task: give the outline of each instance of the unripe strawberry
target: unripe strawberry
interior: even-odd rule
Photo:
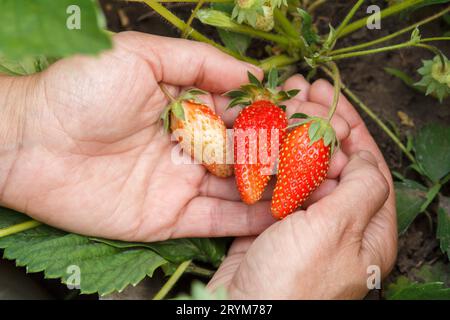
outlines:
[[[168,107],[162,116],[164,120],[165,127],[168,128],[170,123],[170,128],[184,151],[191,155],[192,158],[203,164],[205,168],[213,174],[219,177],[230,177],[233,173],[233,165],[227,163],[227,154],[232,152],[227,143],[226,130],[226,126],[222,120],[212,109],[196,100],[195,96],[204,92],[198,90],[191,90],[183,94]]]

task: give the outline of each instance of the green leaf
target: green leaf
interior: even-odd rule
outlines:
[[[276,68],[271,68],[268,75],[267,87],[275,90],[278,84],[278,70],[277,72]]]
[[[226,48],[227,48],[241,55],[245,55],[248,48],[251,42],[251,37],[250,37],[246,35],[228,31],[223,29],[217,29],[219,36]]]
[[[182,239],[170,240],[152,243],[130,243],[118,241],[91,238],[58,230],[47,226],[44,225],[5,237],[0,237],[0,249],[5,249],[4,258],[15,260],[18,266],[26,266],[28,272],[44,272],[45,278],[60,278],[63,283],[71,283],[72,271],[67,267],[74,266],[80,270],[80,289],[82,293],[93,293],[97,292],[101,295],[123,290],[129,284],[135,285],[146,276],[151,276],[157,268],[164,267],[164,271],[168,274],[175,264],[187,259],[191,259],[212,264],[216,266],[220,264],[225,254],[227,239]],[[14,211],[0,207],[0,228],[6,228],[30,219],[29,217]]]
[[[32,1],[0,0],[0,20],[2,24],[0,31],[0,52],[10,59],[18,59],[26,57],[42,55],[56,57],[63,57],[77,53],[88,54],[96,54],[103,50],[111,48],[111,41],[107,33],[102,30],[104,19],[99,9],[93,0],[48,0]],[[80,29],[71,27],[79,12]]]
[[[304,38],[307,42],[309,44],[314,44],[319,42],[319,38],[318,34],[314,31],[312,22],[312,18],[310,14],[304,10],[299,8],[297,10],[302,20],[301,25],[301,33]]]
[[[423,169],[425,174],[434,182],[438,182],[443,177],[450,172],[450,128],[439,124],[429,124],[422,128],[417,135],[415,141],[415,148],[416,158],[420,165]]]
[[[389,285],[386,291],[385,295],[388,300],[450,300],[450,288],[446,288],[442,282],[437,282],[421,283],[415,282],[410,280],[404,276],[401,276],[397,278],[396,282]]]
[[[426,201],[427,188],[414,181],[410,180],[405,180],[401,182],[395,182],[396,203],[397,211],[398,229],[398,233],[401,234],[405,232],[409,226],[420,212],[422,206]]]
[[[20,59],[10,59],[0,54],[0,73],[13,76],[22,75],[28,75],[36,73],[41,71],[47,68],[49,64],[48,60],[45,56],[27,57]]]
[[[18,214],[17,212],[7,208],[1,207],[0,208],[0,229],[6,228],[23,222],[31,220],[30,219],[30,218],[22,214]]]
[[[307,114],[303,113],[297,113],[293,114],[290,118],[291,119],[305,119],[309,117]]]
[[[249,81],[250,81],[250,83],[260,88],[263,87],[262,83],[250,72],[248,71],[247,73]]]
[[[119,248],[148,248],[156,252],[168,261],[175,263],[180,263],[184,261],[194,259],[203,262],[210,263],[216,266],[220,264],[225,255],[226,245],[226,239],[191,238],[187,239],[173,239],[160,242],[148,243],[125,242],[121,241],[95,238],[92,238],[93,240]]]
[[[178,102],[173,103],[172,107],[171,108],[171,112],[179,119],[184,121],[185,120],[185,116],[184,109],[182,103]]]
[[[442,262],[438,261],[431,265],[427,264],[422,265],[420,268],[411,270],[411,274],[415,277],[413,278],[421,282],[425,283],[432,282],[440,282],[444,283],[447,287],[450,286],[450,267],[446,264]]]
[[[412,88],[417,88],[414,86],[414,82],[415,82],[409,75],[402,71],[398,69],[387,67],[385,67],[384,70],[389,74],[398,78],[403,81],[406,85]]]
[[[438,210],[437,234],[437,237],[440,241],[440,247],[442,252],[446,253],[450,259],[450,198],[446,197],[440,197],[440,207]]]
[[[73,266],[80,271],[80,293],[93,293],[97,292],[101,295],[123,290],[129,284],[135,285],[146,276],[152,276],[154,270],[168,262],[154,252],[147,249],[120,249],[104,244],[94,242],[85,237],[73,234],[69,234],[47,226],[42,226],[6,237],[0,239],[0,248],[5,249],[4,258],[15,260],[18,266],[26,266],[28,272],[44,272],[46,278],[61,278],[62,283],[67,283],[72,274],[69,267]]]

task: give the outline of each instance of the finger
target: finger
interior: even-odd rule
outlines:
[[[241,237],[234,240],[228,252],[227,256],[220,266],[215,274],[208,284],[207,288],[213,292],[220,287],[228,288],[228,287],[237,271],[247,251],[255,239],[255,237]]]
[[[182,39],[163,37],[136,32],[123,32],[114,36],[115,45],[126,48],[129,52],[134,52],[147,61],[155,76],[157,82],[163,82],[169,84],[183,86],[195,86],[211,92],[224,92],[238,87],[242,84],[248,82],[247,71],[251,72],[261,79],[264,72],[255,66],[245,63],[234,58],[209,45],[199,42]]]
[[[338,181],[335,179],[326,179],[319,187],[318,189],[313,192],[309,198],[305,201],[304,206],[306,208],[325,197],[332,193],[338,185]]]
[[[300,103],[296,101],[291,100],[286,102],[286,111],[289,118],[295,113],[304,113],[310,116],[327,117],[329,109],[322,105],[314,103],[308,102],[304,102]],[[334,116],[332,120],[331,119],[331,124],[335,131],[337,136],[338,140],[343,140],[348,137],[350,133],[350,129],[349,125],[342,117],[338,116]],[[290,120],[290,123],[294,123],[300,121],[299,119]]]
[[[357,152],[361,150],[366,150],[372,153],[376,158],[385,177],[392,186],[392,180],[389,169],[380,150],[373,139],[359,114],[349,102],[344,95],[341,94],[336,112],[340,116],[347,121],[351,128],[351,132],[347,139],[341,143],[341,147],[344,152],[349,155]],[[318,80],[312,84],[309,96],[310,100],[327,106],[332,104],[334,90],[331,84],[324,80]],[[392,195],[392,204],[395,200]]]
[[[286,80],[282,87],[282,90],[287,91],[295,89],[297,89],[301,91],[295,96],[291,99],[300,102],[308,101],[309,91],[310,87],[310,83],[301,75],[297,74]]]
[[[337,215],[345,228],[349,226],[355,231],[362,233],[372,218],[381,208],[385,203],[389,195],[389,185],[384,176],[378,167],[376,159],[370,152],[362,151],[354,155],[343,170],[341,174],[340,183],[332,193],[311,206],[307,211],[319,211],[314,213],[324,216],[332,215],[329,221],[336,221]]]
[[[314,82],[311,86],[309,93],[309,101],[317,103],[328,107],[332,105],[334,93],[334,89],[332,85],[326,80],[321,79]],[[358,113],[353,107],[342,93],[339,98],[338,105],[335,113],[339,115],[345,119],[352,128],[363,122],[362,118],[360,117]]]
[[[220,178],[215,176],[211,174],[206,174],[200,186],[200,196],[223,199],[223,200],[236,201],[240,200],[240,195],[238,190],[236,186],[235,177],[224,178]]]
[[[192,237],[214,237],[237,236],[246,236],[259,234],[276,221],[270,213],[270,203],[266,201],[261,201],[254,205],[249,206],[241,202],[223,200],[205,197],[197,197],[190,201],[183,211],[177,222],[177,227],[173,234],[173,238]]]
[[[348,157],[342,150],[338,149],[332,156],[330,163],[330,166],[327,174],[327,178],[330,179],[338,179],[343,169],[347,164],[349,159],[348,158]]]

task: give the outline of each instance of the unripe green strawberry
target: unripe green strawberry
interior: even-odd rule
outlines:
[[[225,178],[233,175],[233,164],[227,164],[227,155],[231,152],[228,148],[226,133],[226,126],[220,117],[209,107],[195,100],[195,95],[203,92],[196,90],[190,90],[183,95],[169,106],[163,114],[166,129],[170,120],[170,128],[184,151],[191,155],[192,158],[202,163],[206,169],[216,176]]]
[[[423,78],[418,82],[414,85],[424,90],[426,95],[431,95],[437,98],[441,102],[445,99],[450,96],[450,61],[444,56],[444,67],[441,60],[437,55],[433,60],[423,60],[423,66],[417,71]]]
[[[312,119],[300,125],[287,134],[280,151],[277,180],[272,199],[271,211],[274,217],[281,219],[292,213],[303,204],[313,191],[317,189],[326,177],[329,166],[330,157],[333,149],[336,143],[334,131],[331,127],[328,122],[317,118]]]

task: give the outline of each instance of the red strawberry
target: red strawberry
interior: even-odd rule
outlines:
[[[232,91],[226,94],[232,98],[229,108],[239,104],[246,106],[240,113],[234,123],[234,167],[237,186],[243,201],[248,204],[253,204],[261,199],[263,191],[270,179],[277,157],[278,147],[282,142],[287,124],[287,117],[282,107],[277,106],[277,103],[295,96],[300,91],[294,90],[287,92],[276,90],[278,79],[276,71],[270,71],[268,84],[264,87],[258,79],[249,73],[250,83],[242,86],[240,90]],[[278,140],[272,141],[272,134],[278,134]]]
[[[205,93],[197,89],[193,89],[188,91],[182,95],[169,106],[163,114],[165,128],[168,129],[170,122],[170,129],[174,134],[183,150],[191,155],[192,158],[202,163],[208,171],[219,177],[230,177],[233,173],[233,165],[226,163],[227,155],[226,126],[222,120],[212,109],[196,100],[194,96]]]
[[[244,202],[251,205],[260,199],[265,188],[270,179],[277,155],[272,153],[279,150],[272,150],[272,133],[278,134],[277,146],[281,145],[287,125],[287,118],[285,112],[271,102],[263,100],[264,101],[258,101],[243,109],[235,121],[233,128],[235,133],[234,142],[234,151],[235,163],[234,167],[238,189]],[[265,129],[267,133],[262,133],[261,129]],[[255,146],[252,153],[251,145]],[[242,137],[246,140],[239,141]],[[273,129],[278,130],[273,133]]]
[[[281,219],[287,216],[301,206],[308,197],[325,179],[329,166],[330,156],[336,144],[336,140],[334,131],[328,121],[317,118],[313,118],[308,121],[303,123],[298,126],[287,135],[283,143],[280,153],[277,180],[272,199],[272,203],[271,210],[274,217]]]

